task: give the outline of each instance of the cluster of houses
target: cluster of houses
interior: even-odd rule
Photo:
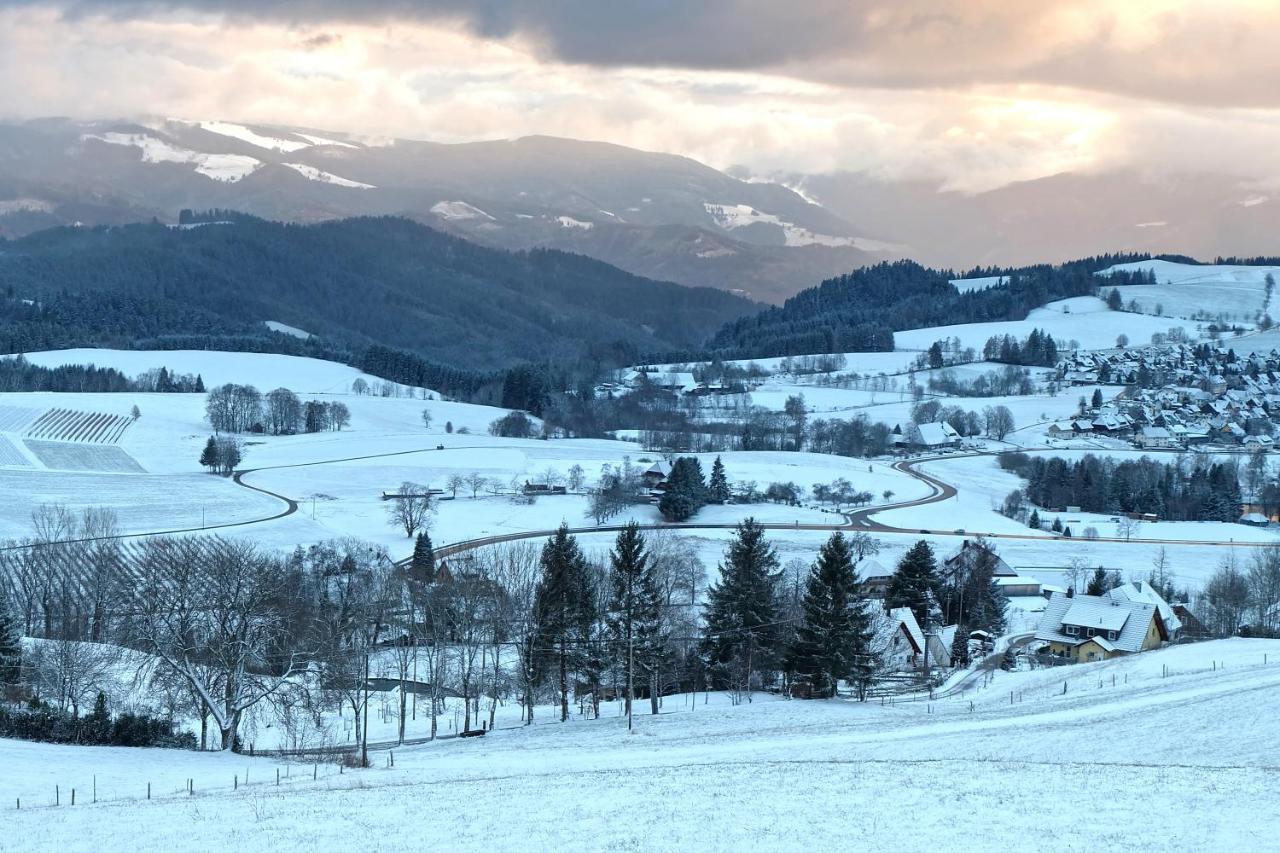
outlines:
[[[1146,581],[1126,582],[1097,597],[1045,584],[1018,571],[992,552],[995,581],[1012,601],[1039,615],[1034,638],[1043,657],[1053,662],[1090,662],[1153,649],[1170,642],[1207,636],[1207,632],[1184,604],[1170,604]],[[910,608],[887,608],[878,614],[876,640],[885,668],[892,671],[918,671],[925,666],[926,652],[929,667],[949,668],[955,625],[931,631],[923,630]],[[861,564],[864,588],[871,599],[884,599],[892,573],[873,560]],[[985,547],[981,542],[966,540],[942,561],[939,571],[943,574],[960,571]],[[979,631],[970,635],[971,645],[979,647],[993,639]]]
[[[1105,352],[1075,352],[1057,366],[1064,380],[1072,385],[1121,384],[1128,386],[1115,400],[1048,427],[1050,438],[1110,437],[1126,440],[1143,449],[1181,449],[1204,444],[1270,449],[1273,445],[1272,433],[1280,423],[1280,352],[1235,357],[1230,351],[1185,345],[1177,345]]]
[[[678,396],[700,396],[742,393],[750,389],[739,383],[728,383],[716,381],[698,381],[692,372],[676,371],[628,370],[619,381],[602,383],[595,388],[596,394],[602,396],[617,396],[648,388],[662,390]]]

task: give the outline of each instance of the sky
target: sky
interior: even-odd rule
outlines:
[[[547,134],[599,140],[691,156],[722,169],[737,165],[757,174],[867,170],[892,178],[927,177],[968,192],[1061,172],[1134,168],[1159,175],[1212,170],[1280,186],[1280,51],[1271,36],[1280,30],[1280,2],[1256,0],[974,0],[962,3],[937,0],[619,0],[0,0],[0,117],[21,119],[58,115],[97,120],[157,116],[313,127],[367,136],[459,141]]]

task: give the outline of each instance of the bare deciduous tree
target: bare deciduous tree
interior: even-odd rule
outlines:
[[[390,521],[404,529],[407,537],[412,537],[417,531],[429,529],[435,508],[427,487],[416,483],[405,481],[399,487],[389,498],[387,510]]]

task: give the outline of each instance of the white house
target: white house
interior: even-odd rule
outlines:
[[[926,638],[910,608],[894,608],[879,615],[876,621],[874,645],[880,655],[883,667],[895,671],[906,671],[919,669],[924,666],[924,652],[927,641],[929,653],[928,657],[930,667],[949,667],[951,663],[949,650],[936,633]]]

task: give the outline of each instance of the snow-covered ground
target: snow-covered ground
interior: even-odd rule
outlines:
[[[1125,304],[1135,301],[1141,313],[1185,318],[1223,315],[1229,320],[1251,324],[1259,312],[1266,310],[1276,313],[1274,300],[1269,304],[1265,279],[1270,275],[1273,279],[1280,274],[1280,267],[1270,266],[1196,265],[1159,260],[1150,260],[1117,265],[1097,273],[1104,284],[1106,276],[1114,272],[1142,270],[1154,272],[1157,283],[1153,285],[1133,285],[1117,287]]]
[[[124,350],[82,348],[28,353],[23,356],[32,364],[50,368],[64,365],[87,364],[116,369],[130,377],[161,367],[180,374],[200,374],[207,388],[231,382],[254,385],[264,392],[277,387],[285,387],[298,393],[351,393],[351,384],[360,377],[376,388],[385,381],[348,366],[330,361],[296,356],[239,352],[215,352],[196,350]],[[291,333],[292,328],[273,320],[264,322],[276,330]],[[411,390],[406,386],[398,386],[404,394]]]
[[[1272,710],[1280,694],[1280,641],[1229,639],[1070,668],[996,674],[990,683],[947,700],[887,703],[781,701],[764,695],[736,707],[721,695],[667,697],[660,716],[637,715],[633,735],[612,707],[598,720],[575,719],[495,731],[485,738],[397,749],[394,768],[382,752],[369,770],[336,774],[294,764],[278,789],[271,760],[160,751],[62,747],[1,742],[0,803],[26,794],[23,811],[9,810],[0,848],[84,850],[127,844],[131,850],[324,848],[363,838],[442,838],[455,850],[491,849],[495,838],[517,838],[529,849],[812,849],[842,836],[869,850],[982,848],[1014,851],[1121,848],[1140,838],[1145,849],[1163,850],[1269,849],[1280,828],[1280,813],[1268,807],[1276,781],[1271,753],[1280,725]],[[78,787],[77,807],[48,808],[53,784]],[[100,803],[87,804],[83,793],[97,773]],[[251,783],[233,791],[233,779],[248,770]],[[165,794],[144,800],[148,778]],[[180,793],[187,778],[196,779],[196,795]]]
[[[109,132],[99,135],[85,135],[84,140],[95,140],[112,145],[136,147],[140,149],[142,162],[193,164],[196,172],[215,181],[233,183],[251,174],[263,165],[262,161],[248,155],[225,153],[220,154],[200,152],[180,148],[150,135]]]
[[[1153,333],[1167,333],[1171,327],[1180,326],[1194,339],[1197,331],[1190,323],[1173,318],[1161,318],[1140,314],[1110,311],[1102,300],[1089,295],[1057,301],[1031,311],[1025,320],[955,325],[895,332],[895,347],[906,350],[925,350],[935,341],[958,336],[963,347],[972,347],[979,353],[989,337],[1008,334],[1023,339],[1035,328],[1050,333],[1062,349],[1074,339],[1082,349],[1101,349],[1114,347],[1119,334],[1125,334],[1134,345],[1147,342]]]

